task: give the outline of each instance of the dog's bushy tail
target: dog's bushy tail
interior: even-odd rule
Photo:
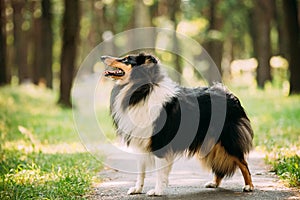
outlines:
[[[230,126],[232,126],[231,129],[234,133],[236,138],[236,142],[233,141],[233,144],[236,144],[237,146],[236,150],[241,152],[243,154],[241,155],[238,153],[232,152],[232,154],[240,158],[241,157],[245,156],[244,155],[249,153],[253,146],[252,144],[253,138],[253,131],[251,126],[250,121],[247,117],[244,117],[240,119],[233,125]]]
[[[253,131],[249,120],[244,110],[239,101],[236,101],[235,104],[226,106],[228,110],[227,114],[227,118],[225,121],[224,127],[220,137],[220,141],[222,145],[225,149],[227,153],[240,159],[241,159],[245,158],[244,157],[246,153],[247,155],[252,148],[253,134],[254,136]]]
[[[245,154],[249,153],[252,148],[253,132],[249,119],[242,105],[241,104],[239,99],[225,88],[218,85],[214,85],[212,90],[216,93],[226,93],[226,100],[227,104],[226,109],[226,117],[224,125],[222,132],[220,136],[220,141],[222,145],[229,154],[234,156],[238,158],[243,158]]]
[[[220,177],[229,176],[233,175],[237,167],[237,162],[245,160],[245,155],[249,153],[252,148],[252,143],[254,134],[251,126],[250,121],[246,114],[244,109],[241,105],[239,99],[231,93],[226,93],[227,105],[226,118],[222,132],[219,139],[217,143],[208,155],[204,159],[208,167],[211,168],[214,173]]]
[[[252,148],[252,143],[253,133],[252,129],[250,125],[250,121],[246,118],[242,118],[237,121],[238,122],[227,124],[230,133],[222,135],[219,141],[213,148],[202,160],[204,162],[205,166],[212,170],[213,173],[220,177],[231,177],[235,173],[237,166],[237,160],[240,161],[244,160],[245,155],[249,153]],[[226,136],[226,139],[222,138]]]

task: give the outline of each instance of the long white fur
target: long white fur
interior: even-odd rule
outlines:
[[[138,174],[135,186],[130,188],[127,193],[130,194],[136,194],[141,193],[144,185],[144,181],[146,173],[146,167],[152,165],[153,165],[154,160],[152,159],[154,158],[152,154],[150,153],[148,154],[146,154],[137,156],[138,158],[137,168],[138,170]]]
[[[143,188],[146,170],[146,166],[153,165],[154,163],[157,170],[157,179],[155,188],[147,192],[147,195],[162,195],[164,190],[168,184],[168,176],[172,166],[173,158],[172,154],[162,159],[155,157],[152,153],[148,153],[147,149],[153,132],[153,123],[159,116],[166,102],[170,101],[180,91],[176,83],[166,76],[165,75],[161,82],[154,86],[151,92],[145,101],[139,103],[139,104],[132,107],[127,107],[124,111],[122,103],[126,93],[132,86],[131,84],[127,84],[118,94],[114,103],[112,113],[115,117],[115,119],[118,123],[118,132],[125,134],[130,134],[131,138],[129,146],[139,153],[143,153],[144,156],[138,155],[138,177],[135,186],[129,189],[127,193],[130,194],[134,194],[141,193]]]
[[[116,97],[113,108],[112,112],[115,117],[115,119],[118,123],[118,132],[125,134],[130,135],[131,139],[130,143],[130,147],[135,149],[142,153],[146,153],[149,142],[153,132],[153,123],[158,117],[163,108],[163,105],[176,95],[178,91],[177,85],[172,80],[165,76],[162,81],[156,85],[153,86],[153,89],[147,99],[132,107],[127,107],[124,111],[122,103],[127,91],[133,86],[130,84],[126,85],[119,93]]]
[[[168,185],[168,180],[169,174],[172,168],[173,160],[174,159],[173,155],[169,154],[166,158],[161,158],[155,157],[155,165],[157,172],[156,179],[156,183],[155,188],[148,191],[147,194],[149,196],[160,196],[164,194],[164,191],[165,189]]]
[[[171,171],[174,159],[174,155],[170,153],[164,158],[160,158],[156,157],[151,153],[141,156],[137,156],[139,157],[138,162],[138,174],[136,183],[134,187],[129,188],[127,194],[138,194],[142,192],[144,184],[144,181],[146,173],[146,167],[155,164],[156,174],[157,172],[156,179],[156,183],[155,188],[148,191],[147,194],[149,196],[160,196],[164,194],[164,190],[168,185],[168,179],[170,171]]]

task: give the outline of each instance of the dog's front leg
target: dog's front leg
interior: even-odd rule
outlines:
[[[151,159],[149,155],[138,156],[137,170],[138,174],[137,179],[135,186],[136,187],[132,187],[128,190],[127,194],[131,195],[132,194],[140,194],[142,191],[144,185],[145,173],[147,162]]]
[[[173,161],[173,159],[167,158],[169,159],[163,158],[157,158],[156,156],[155,160],[155,164],[157,172],[156,183],[155,189],[153,189],[147,192],[147,195],[150,196],[159,196],[163,195],[164,191],[168,185],[168,177],[172,167]]]

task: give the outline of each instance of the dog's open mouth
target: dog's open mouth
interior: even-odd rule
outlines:
[[[115,76],[120,77],[125,75],[125,73],[122,69],[118,68],[115,68],[111,70],[106,70],[104,71],[104,75],[107,77],[111,76]]]

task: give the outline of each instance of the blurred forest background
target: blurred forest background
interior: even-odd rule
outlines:
[[[85,1],[73,0],[1,0],[0,7],[1,16],[0,55],[0,85],[30,83],[60,90],[59,102],[67,106],[71,106],[70,97],[70,91],[74,75],[80,64],[87,55],[96,45],[118,33],[132,28],[153,26],[172,29],[191,37],[203,45],[215,62],[223,76],[224,80],[231,80],[239,75],[250,75],[247,84],[263,88],[267,82],[285,89],[287,94],[300,93],[300,39],[299,0],[229,0],[225,1],[217,0],[140,0],[136,1],[128,0],[89,0]],[[178,71],[182,73],[181,59],[174,55],[171,61]],[[118,49],[118,43],[114,48]]]
[[[0,176],[0,199],[85,199],[91,196],[93,192],[92,188],[103,178],[98,175],[103,165],[86,151],[74,127],[71,106],[70,93],[76,72],[90,51],[100,43],[111,38],[116,34],[133,28],[150,27],[167,28],[189,36],[201,44],[208,52],[218,66],[225,84],[240,98],[251,120],[255,134],[254,143],[256,149],[265,153],[267,162],[271,165],[274,172],[284,179],[289,186],[300,187],[300,43],[300,0],[83,0],[0,0]],[[185,61],[180,56],[155,50],[155,54],[165,65],[174,66],[174,71],[182,73],[182,79],[187,79]],[[97,114],[103,130],[108,138],[114,138],[115,133],[108,110],[101,109]],[[116,42],[113,46],[113,56],[119,56],[121,45]],[[180,50],[188,53],[190,49],[181,49],[180,43],[176,43]],[[197,86],[202,84],[201,80],[195,80]]]

